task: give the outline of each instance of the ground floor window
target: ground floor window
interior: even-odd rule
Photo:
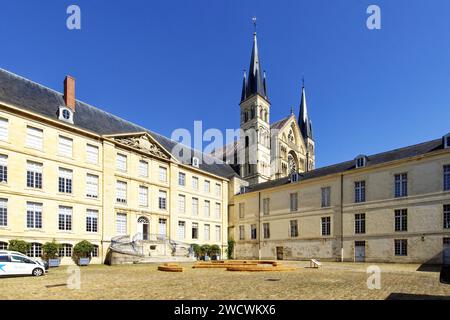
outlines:
[[[42,244],[38,243],[32,243],[28,252],[27,253],[28,256],[34,258],[41,257],[42,255]]]
[[[364,213],[362,214],[355,214],[355,234],[364,234],[365,232],[365,215]]]
[[[8,243],[4,242],[0,242],[0,250],[7,250],[8,246]]]
[[[298,221],[296,220],[291,220],[290,223],[290,237],[298,237]]]
[[[63,244],[60,246],[59,253],[59,257],[71,257],[72,255],[72,245],[70,244]]]
[[[396,239],[395,242],[395,255],[398,256],[407,256],[407,240],[405,239]]]
[[[251,238],[252,240],[256,240],[257,238],[257,228],[256,223],[255,225],[251,225]]]
[[[331,233],[331,217],[322,217],[321,220],[321,230],[322,236],[329,236]]]
[[[270,237],[270,224],[268,223],[264,223],[263,226],[264,239],[269,239]]]
[[[98,245],[94,245],[93,248],[93,250],[91,254],[91,257],[98,257],[99,255],[99,247]]]
[[[444,220],[443,224],[445,229],[450,229],[450,205],[444,205],[443,210],[444,214],[443,216]]]

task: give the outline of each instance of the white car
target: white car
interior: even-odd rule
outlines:
[[[12,251],[0,251],[0,276],[25,275],[41,276],[45,274],[46,269],[42,262],[34,260],[21,253]]]

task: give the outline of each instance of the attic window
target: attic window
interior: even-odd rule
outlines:
[[[73,112],[71,109],[64,106],[60,106],[58,112],[58,119],[69,123],[73,124]]]
[[[450,133],[448,134],[443,137],[444,143],[444,147],[445,149],[450,148]]]
[[[192,166],[197,167],[195,168],[199,168],[199,158],[195,157],[193,157],[192,160]]]
[[[291,183],[296,182],[298,182],[299,178],[299,174],[296,172],[295,172],[291,174]]]
[[[367,157],[363,155],[358,156],[355,160],[356,169],[357,168],[361,168],[366,166],[367,162]]]

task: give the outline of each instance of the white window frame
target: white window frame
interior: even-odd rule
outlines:
[[[86,211],[86,232],[91,233],[98,233],[98,229],[99,223],[98,225],[99,219],[99,214],[98,210],[88,209]]]
[[[181,214],[185,214],[186,212],[186,196],[184,195],[179,194],[178,197],[178,212]]]
[[[204,203],[204,216],[206,217],[210,217],[211,205],[211,204],[209,200],[205,200]]]
[[[27,126],[26,143],[26,147],[38,150],[43,150],[43,138],[44,134],[43,133],[43,129],[38,128],[30,126]]]
[[[60,135],[58,138],[58,155],[61,156],[71,158],[73,157],[73,140],[74,139],[63,136]]]
[[[0,198],[0,227],[7,227],[8,225],[8,199],[6,199]]]
[[[71,169],[59,168],[58,173],[58,192],[61,193],[68,194],[72,194],[73,192],[73,172]]]
[[[179,186],[183,186],[183,188],[186,184],[186,174],[182,172],[179,172],[178,177],[178,184]]]
[[[43,165],[44,164],[31,161],[27,161],[27,173],[26,182],[27,188],[42,189],[43,185]],[[28,178],[31,177],[31,179]]]
[[[26,207],[26,228],[29,229],[39,229],[39,230],[43,228],[43,218],[42,214],[43,210],[43,203],[27,202]]]
[[[116,213],[116,234],[119,235],[126,235],[127,233],[127,214],[125,213],[120,212]]]
[[[61,231],[72,231],[73,229],[73,208],[71,207],[63,206],[59,206],[58,211],[58,230]]]
[[[0,117],[0,140],[4,141],[8,141],[9,137],[9,120],[5,118]]]
[[[0,154],[0,183],[2,183],[6,184],[8,181],[8,156],[6,155]]]
[[[194,216],[198,216],[199,214],[199,199],[194,197],[193,199],[192,197],[192,215]]]
[[[450,165],[444,165],[443,168],[443,190],[445,191],[449,191],[450,189]]]
[[[91,144],[87,144],[86,147],[86,162],[89,163],[94,164],[98,164],[99,160],[99,147]]]
[[[245,227],[244,225],[240,225],[239,228],[239,240],[243,241],[244,239],[245,241]]]
[[[396,198],[407,197],[408,195],[408,175],[409,174],[405,173],[394,174],[394,197]]]
[[[177,230],[177,238],[180,240],[184,240],[186,237],[186,222],[184,221],[178,221]]]
[[[198,190],[199,186],[199,178],[194,176],[192,178],[192,189],[197,190]]]
[[[222,214],[222,207],[221,203],[215,203],[215,218],[219,220],[220,218],[221,220]]]
[[[149,175],[149,166],[148,162],[144,160],[140,160],[139,162],[139,166],[138,170],[140,178],[141,177],[148,177]]]
[[[158,206],[159,210],[167,210],[167,192],[162,190],[160,190],[158,194],[159,194],[158,201]]]
[[[355,203],[362,203],[366,201],[366,184],[364,180],[360,181],[356,181],[355,184]]]
[[[290,194],[290,212],[294,212],[298,211],[298,192],[295,192]]]
[[[144,186],[139,186],[139,205],[144,207],[148,207],[148,191],[149,191],[148,187]]]
[[[167,169],[168,168],[161,166],[159,168],[159,181],[162,182],[167,182]]]
[[[322,196],[322,208],[327,208],[331,206],[331,187],[328,186],[326,187],[321,188]]]
[[[211,232],[210,228],[211,229],[209,224],[205,224],[204,227],[204,241],[210,241],[211,239]]]
[[[217,197],[221,197],[222,195],[222,186],[220,184],[216,183],[215,185],[216,189],[216,195]]]
[[[119,171],[123,172],[127,172],[127,165],[128,159],[127,155],[122,154],[118,153],[117,152],[116,159],[116,169]]]
[[[86,176],[86,197],[94,199],[98,199],[99,193],[99,176],[97,175],[89,174],[89,172]]]
[[[116,202],[120,204],[126,204],[127,202],[127,183],[123,181],[118,181],[120,180],[116,181]]]
[[[204,192],[206,193],[210,193],[210,182],[209,180],[205,180],[204,183]]]

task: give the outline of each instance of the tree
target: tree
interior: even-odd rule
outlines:
[[[88,241],[84,240],[75,245],[73,251],[72,257],[76,264],[79,260],[81,258],[90,258],[91,254],[94,249],[94,245]]]
[[[42,247],[43,253],[43,257],[42,257],[44,260],[55,259],[58,257],[59,250],[60,248],[60,244],[56,243],[55,239],[52,240],[54,241],[45,243]]]
[[[229,259],[233,259],[233,254],[235,245],[235,241],[233,240],[229,240],[228,243],[228,247],[226,251],[227,251],[227,258]]]
[[[12,251],[16,251],[26,255],[31,248],[31,244],[26,242],[22,240],[12,240],[9,242],[8,249],[8,250]]]

